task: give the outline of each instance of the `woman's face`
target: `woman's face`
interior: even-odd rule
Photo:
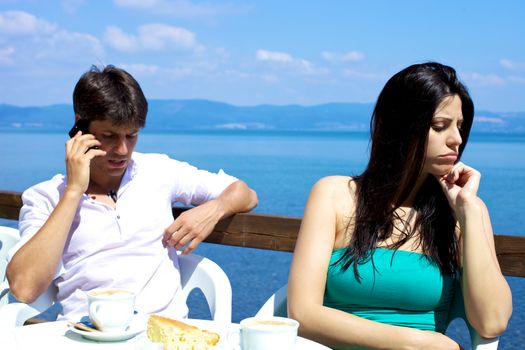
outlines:
[[[447,174],[456,162],[458,158],[459,147],[462,142],[460,132],[463,121],[462,108],[461,100],[458,95],[453,95],[445,98],[439,105],[434,114],[429,132],[427,146],[425,162],[423,168],[423,175],[429,174],[439,176]]]

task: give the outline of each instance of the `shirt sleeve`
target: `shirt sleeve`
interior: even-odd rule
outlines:
[[[56,198],[51,194],[45,191],[44,186],[35,185],[22,193],[22,199],[23,205],[20,211],[19,220],[19,224],[20,240],[9,250],[7,258],[9,262],[17,251],[32,238],[45,223],[56,206],[59,196],[57,189]],[[64,269],[61,260],[55,274],[56,279]]]
[[[170,159],[170,176],[173,176],[172,199],[172,203],[179,202],[185,205],[199,205],[217,197],[231,184],[239,179],[235,177],[227,174],[221,169],[216,173],[200,169],[187,163]]]

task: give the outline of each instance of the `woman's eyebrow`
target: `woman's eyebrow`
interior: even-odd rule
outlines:
[[[458,118],[454,118],[454,117],[447,115],[443,115],[437,114],[433,116],[433,119],[440,119],[453,120],[458,119],[458,121],[462,121],[465,119],[462,117]]]

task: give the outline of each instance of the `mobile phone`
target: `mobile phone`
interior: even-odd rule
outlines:
[[[90,121],[87,119],[82,119],[82,118],[77,120],[77,121],[68,133],[70,137],[74,137],[78,132],[78,131],[82,131],[82,134],[88,134],[89,132],[89,127]]]

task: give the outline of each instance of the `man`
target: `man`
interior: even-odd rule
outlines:
[[[129,73],[109,65],[102,71],[94,67],[80,78],[73,93],[76,126],[87,125],[88,130],[73,132],[73,137],[66,142],[66,176],[58,175],[25,191],[19,222],[21,241],[10,251],[7,275],[12,293],[18,300],[28,303],[32,302],[54,282],[58,288],[57,298],[63,309],[59,318],[78,319],[87,313],[86,291],[101,287],[125,288],[136,292],[136,310],[140,313],[161,313],[175,317],[187,316],[187,307],[180,294],[180,276],[175,248],[184,249],[183,254],[189,253],[210,234],[219,220],[235,213],[248,211],[257,205],[257,194],[243,182],[222,172],[214,174],[158,154],[144,154],[133,152],[141,128],[146,124],[147,102],[139,85]],[[174,220],[171,209],[175,202],[197,205]]]

